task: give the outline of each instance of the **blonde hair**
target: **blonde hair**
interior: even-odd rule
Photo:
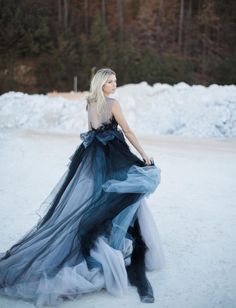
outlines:
[[[100,113],[103,109],[105,105],[106,102],[104,94],[102,89],[107,80],[110,75],[116,75],[114,71],[112,69],[108,68],[103,68],[101,69],[100,69],[96,72],[91,81],[90,88],[90,93],[88,97],[87,98],[88,104],[92,103],[96,103],[96,105],[98,113]]]

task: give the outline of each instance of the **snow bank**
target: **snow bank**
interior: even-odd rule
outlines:
[[[0,128],[16,128],[39,129],[51,131],[79,131],[87,126],[87,120],[85,106],[85,101],[72,101],[59,97],[55,98],[51,98],[46,95],[30,95],[18,92],[10,92],[0,96]]]
[[[145,82],[137,84],[130,84],[117,88],[115,96],[121,102],[124,113],[131,127],[140,135],[155,135],[168,134],[201,137],[210,137],[223,138],[236,136],[236,85],[225,86],[213,85],[206,87],[198,85],[191,86],[182,82],[173,86],[166,84],[155,83],[152,87]],[[41,129],[50,131],[79,132],[87,130],[87,116],[85,108],[86,103],[85,98],[75,101],[70,101],[63,98],[50,98],[45,95],[30,95],[17,92],[10,92],[0,96],[0,128],[20,128]]]

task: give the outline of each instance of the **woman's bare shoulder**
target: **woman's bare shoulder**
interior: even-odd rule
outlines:
[[[117,101],[116,99],[111,97],[107,97],[107,100],[108,102],[113,104],[114,103]]]
[[[111,101],[110,101],[112,104],[112,108],[114,105],[115,109],[117,106],[120,106],[119,100],[115,98],[111,98]]]
[[[111,107],[112,113],[113,111],[116,112],[121,109],[119,101],[115,98],[109,98],[109,103]]]
[[[120,103],[118,99],[114,99],[111,110],[113,115],[116,117],[114,118],[120,119],[122,118],[123,120],[124,117],[122,108]]]

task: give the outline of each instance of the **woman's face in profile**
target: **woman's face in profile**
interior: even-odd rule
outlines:
[[[104,95],[109,95],[115,92],[116,88],[116,82],[117,80],[115,75],[114,74],[110,75],[107,79],[107,80],[103,86],[103,89]]]

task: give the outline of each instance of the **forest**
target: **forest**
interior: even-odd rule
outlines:
[[[47,0],[0,0],[0,93],[11,91],[20,91],[30,93],[46,93],[50,91],[72,91],[74,76],[78,77],[78,91],[88,90],[90,79],[94,71],[102,67],[110,67],[117,72],[118,85],[146,81],[151,85],[157,82],[173,84],[182,81],[192,84],[208,85],[213,83],[222,84],[236,84],[236,29],[235,25],[236,13],[236,0]]]

